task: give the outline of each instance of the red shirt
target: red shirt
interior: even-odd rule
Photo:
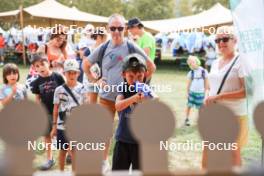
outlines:
[[[4,37],[0,36],[0,48],[4,48],[5,46],[5,41]]]

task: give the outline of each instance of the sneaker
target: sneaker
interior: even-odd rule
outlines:
[[[46,163],[39,167],[41,168],[39,168],[41,171],[45,171],[50,169],[55,165],[55,161],[52,159],[53,160],[48,160]]]
[[[185,126],[190,126],[190,122],[188,118],[186,118],[185,121]]]
[[[109,172],[111,171],[110,165],[108,161],[109,160],[103,160],[102,165],[102,174],[105,175]]]
[[[68,165],[72,164],[71,156],[68,154],[66,157],[66,164]]]
[[[2,62],[0,62],[0,66],[3,66],[5,64]]]

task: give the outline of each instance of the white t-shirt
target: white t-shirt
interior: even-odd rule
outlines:
[[[67,92],[63,86],[63,85],[60,86],[55,89],[53,104],[59,104],[59,112],[65,112],[66,110],[66,115],[69,116],[72,109],[78,106],[75,102],[71,95]],[[85,97],[86,91],[83,85],[84,84],[82,84],[78,82],[76,86],[72,88],[70,88],[75,97],[80,105],[84,103],[85,101]],[[61,130],[65,130],[64,120],[59,116],[58,115],[57,129]],[[67,118],[66,116],[65,118]]]
[[[239,90],[241,87],[240,78],[244,78],[246,75],[246,73],[241,63],[240,58],[238,58],[238,59],[234,65],[229,73],[228,77],[227,77],[220,93],[220,94],[224,92],[230,92]],[[229,63],[220,69],[219,68],[219,63],[220,59],[215,60],[212,65],[210,73],[208,78],[210,87],[209,96],[213,96],[216,95],[224,76],[237,56],[237,54]],[[239,116],[242,116],[247,114],[246,98],[242,98],[240,99],[236,99],[220,100],[217,102],[225,105],[233,110],[234,113]]]
[[[189,71],[187,76],[188,78],[188,79],[192,80],[191,83],[189,91],[199,93],[204,93],[205,91],[205,79],[208,78],[208,74],[207,70],[204,69],[204,68],[200,67],[196,68],[198,69],[193,70],[193,80],[192,77],[192,71]],[[204,70],[204,78],[203,75],[203,71]]]

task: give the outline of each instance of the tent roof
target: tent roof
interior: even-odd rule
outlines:
[[[19,10],[14,10],[10,11],[2,12],[0,14],[0,17],[13,16],[15,16],[19,14]]]
[[[218,3],[214,5],[214,6],[207,10],[195,15],[177,18],[162,20],[147,21],[143,21],[143,24],[147,27],[158,30],[161,32],[169,32],[186,29],[192,29],[196,28],[207,27],[223,24],[232,23],[232,18],[231,11],[228,9],[224,7],[219,3]]]
[[[27,12],[29,14],[34,17],[57,19],[73,21],[82,21],[93,22],[106,23],[108,19],[107,17],[104,17],[83,12],[75,8],[71,8],[64,5],[60,3],[55,0],[45,0],[37,4],[23,9],[23,11]],[[0,13],[0,17],[15,16],[19,14],[19,10],[14,10],[12,11],[4,12]]]

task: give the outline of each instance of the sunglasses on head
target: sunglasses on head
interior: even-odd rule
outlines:
[[[225,43],[229,41],[229,40],[233,38],[231,37],[225,37],[221,38],[215,39],[215,43],[217,43],[217,44],[221,42],[221,41]]]
[[[109,27],[110,31],[115,32],[117,30],[120,32],[124,30],[124,27]]]

